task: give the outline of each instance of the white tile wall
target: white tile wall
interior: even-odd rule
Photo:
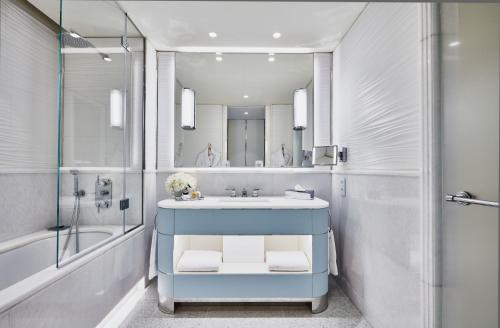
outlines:
[[[424,317],[422,310],[424,301],[421,285],[422,251],[420,169],[422,164],[420,147],[421,105],[420,93],[419,10],[419,4],[369,3],[334,53],[333,72],[333,110],[332,121],[333,143],[348,147],[349,153],[348,162],[335,167],[332,179],[333,220],[339,258],[340,283],[374,328],[420,327]],[[346,178],[346,196],[342,197],[339,190],[341,178]]]
[[[419,327],[421,299],[420,294],[420,271],[421,249],[419,177],[352,175],[340,175],[334,174],[332,179],[333,197],[333,227],[335,232],[341,284],[374,327]],[[341,178],[346,178],[347,197],[342,197],[338,191]]]
[[[8,174],[0,174],[0,207],[1,211],[0,218],[0,242],[15,238],[20,236],[45,229],[56,224],[56,193],[57,173],[38,173],[16,174],[10,173]]]
[[[122,197],[122,191],[124,178],[122,172],[89,172],[82,168],[79,174],[79,188],[85,190],[85,196],[81,199],[80,208],[80,224],[101,224],[122,225],[122,213],[119,208],[119,202]],[[127,190],[126,195],[130,200],[130,207],[127,211],[127,224],[141,224],[142,214],[142,173],[138,172],[134,173],[127,173],[126,178]],[[62,177],[61,194],[62,196],[60,205],[63,224],[69,224],[74,206],[73,188],[73,176],[68,172],[63,172]],[[98,175],[102,178],[110,178],[113,184],[112,189],[112,205],[109,209],[101,208],[99,213],[95,204],[95,182]]]

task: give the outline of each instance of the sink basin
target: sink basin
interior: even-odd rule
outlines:
[[[232,203],[237,202],[252,203],[269,202],[269,199],[263,198],[242,197],[236,197],[228,198],[230,197],[226,198],[222,198],[218,200],[219,202]]]

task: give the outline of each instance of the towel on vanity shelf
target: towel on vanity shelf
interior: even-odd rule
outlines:
[[[328,248],[329,264],[328,269],[329,269],[328,273],[334,275],[334,276],[338,276],[338,272],[336,250],[334,237],[333,230],[330,229],[328,234],[329,244]]]
[[[308,271],[310,268],[310,264],[308,259],[303,251],[266,251],[266,262],[268,266],[269,271],[282,271],[295,272]]]
[[[222,263],[222,252],[215,251],[201,250],[185,250],[183,254],[178,262],[177,267],[177,271],[182,272],[218,272]]]
[[[153,231],[151,247],[150,254],[150,262],[148,278],[150,280],[157,276],[157,231],[156,226]]]

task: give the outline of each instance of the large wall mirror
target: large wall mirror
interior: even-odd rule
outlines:
[[[313,54],[252,54],[176,53],[175,118],[175,167],[312,167],[313,128]]]

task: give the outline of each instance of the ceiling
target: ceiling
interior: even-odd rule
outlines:
[[[62,0],[62,26],[68,31],[73,31],[84,37],[121,37],[124,33],[124,22],[125,16],[123,11],[118,3],[114,1],[76,0]],[[27,0],[55,22],[59,25],[60,6],[58,0]],[[137,36],[142,36],[132,24],[128,24],[128,28],[127,35],[132,37]]]
[[[251,52],[266,52],[268,48],[274,48],[275,52],[320,51],[330,51],[334,49],[342,37],[348,30],[365,6],[365,3],[319,2],[244,2],[216,1],[201,2],[190,1],[119,1],[120,5],[129,15],[144,35],[148,36],[157,50],[199,51],[226,48],[225,51],[240,52],[251,47]],[[283,35],[278,39],[273,38],[273,32],[279,32]],[[209,38],[208,32],[217,32],[217,38]]]
[[[259,106],[261,107],[249,106],[245,106],[241,107],[227,107],[227,116],[228,120],[265,120],[265,107]]]
[[[333,50],[364,8],[367,3],[341,2],[296,2],[192,1],[117,1],[63,0],[63,27],[67,30],[73,30],[85,37],[98,37],[121,36],[123,32],[123,12],[126,11],[131,19],[158,51],[195,51],[211,52],[215,51],[234,52],[272,52],[291,53]],[[28,0],[57,23],[59,20],[59,0]],[[138,32],[129,23],[129,36],[139,36]],[[281,38],[275,40],[272,35],[276,32],[281,32]],[[208,32],[217,32],[217,38],[209,38]]]
[[[176,58],[176,77],[183,87],[193,88],[196,93],[196,103],[201,104],[223,104],[231,106],[259,106],[271,104],[293,104],[293,91],[299,88],[304,88],[313,80],[313,54],[276,54],[274,63],[268,61],[269,54],[222,54],[223,61],[216,61],[216,55],[211,53],[177,53]],[[249,98],[244,98],[245,94]]]

